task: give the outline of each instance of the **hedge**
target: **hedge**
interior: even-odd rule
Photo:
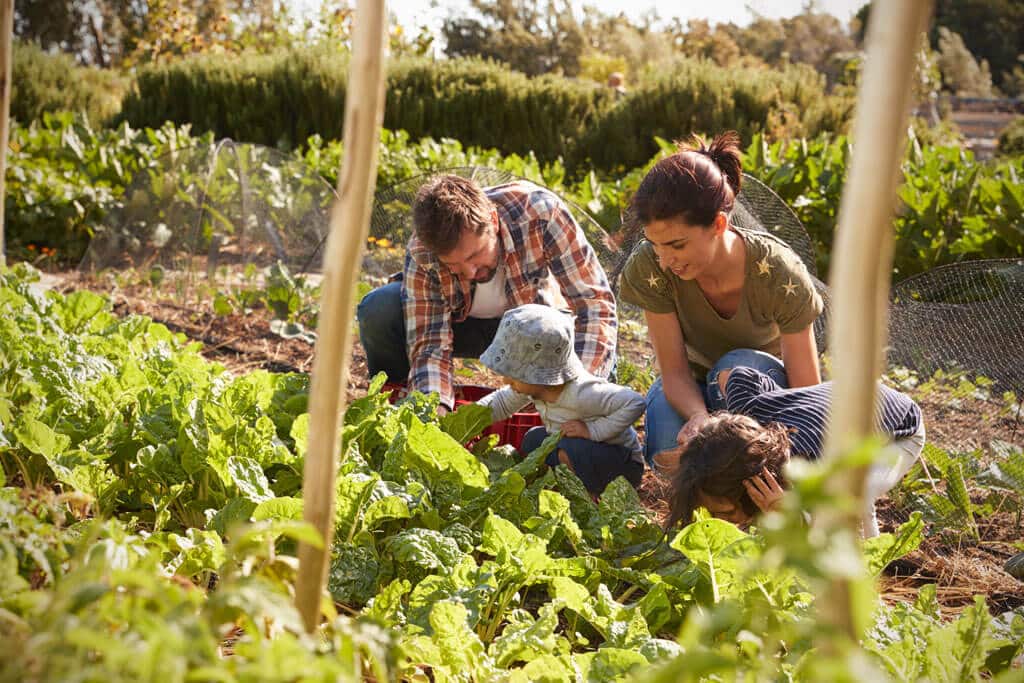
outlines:
[[[50,54],[35,45],[16,42],[13,47],[11,117],[23,123],[28,123],[39,119],[46,113],[69,111],[85,113],[92,123],[105,124],[118,112],[128,79],[115,71],[78,66],[72,57],[63,53]]]
[[[290,149],[315,134],[331,140],[341,135],[345,102],[347,58],[319,51],[304,50],[251,57],[203,56],[140,69],[134,89],[124,101],[121,118],[135,126],[160,126],[166,121],[192,124],[196,131],[212,131],[218,136]],[[469,145],[491,146],[507,153],[534,150],[539,158],[552,159],[567,153],[570,142],[592,123],[597,112],[611,104],[611,94],[599,87],[552,76],[532,79],[492,62],[466,59],[454,60],[398,59],[389,66],[384,126],[407,131],[413,137],[453,137]]]
[[[711,133],[735,127],[746,140],[759,131],[779,136],[814,135],[823,130],[843,130],[853,102],[825,94],[823,79],[810,68],[792,67],[782,71],[759,69],[726,69],[704,61],[680,60],[665,74],[616,103],[611,90],[594,84],[550,75],[531,78],[493,62],[471,59],[435,60],[405,58],[390,63],[384,127],[408,132],[411,137],[455,138],[465,144],[497,149],[504,153],[534,153],[542,162],[564,157],[572,169],[590,165],[608,171],[641,165],[657,152],[653,137],[676,138],[695,132]],[[348,65],[345,56],[314,51],[291,51],[255,57],[203,56],[140,69],[134,91],[125,99],[121,118],[136,126],[160,126],[166,121],[192,124],[196,131],[212,131],[218,136],[290,149],[315,134],[330,140],[341,135]]]
[[[707,61],[685,59],[678,61],[670,71],[638,87],[587,131],[568,160],[570,167],[591,166],[608,171],[632,168],[644,164],[658,151],[655,136],[667,139],[686,139],[691,133],[712,134],[731,129],[737,130],[744,141],[752,139],[755,134],[763,132],[774,138],[810,137],[826,131],[842,131],[850,117],[853,103],[849,98],[825,95],[824,78],[808,67],[790,67],[782,71],[753,68],[724,68]]]

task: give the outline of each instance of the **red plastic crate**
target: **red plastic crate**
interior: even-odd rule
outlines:
[[[530,410],[516,413],[507,419],[493,424],[482,432],[484,436],[494,434],[498,436],[500,444],[508,444],[519,449],[526,434],[531,428],[542,425],[540,415],[534,410]],[[454,388],[455,398],[455,407],[474,402],[494,391],[491,387],[476,385],[462,385],[456,384]],[[383,386],[382,391],[391,391],[389,400],[393,403],[409,394],[407,387],[404,383],[387,383]]]

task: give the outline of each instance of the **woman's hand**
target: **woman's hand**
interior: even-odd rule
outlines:
[[[683,426],[677,434],[677,443],[681,446],[685,446],[691,438],[697,434],[701,427],[709,418],[708,412],[700,412],[691,416],[687,422]]]
[[[784,494],[784,490],[769,470],[765,469],[762,473],[742,481],[748,494],[757,507],[764,513],[778,509]]]
[[[561,429],[563,436],[577,438],[590,439],[590,434],[589,429],[585,423],[579,420],[570,420],[563,423]]]

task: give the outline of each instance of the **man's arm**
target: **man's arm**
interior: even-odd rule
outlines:
[[[451,324],[451,313],[444,299],[437,274],[424,268],[407,253],[402,290],[402,297],[410,362],[410,389],[426,393],[438,391],[441,404],[451,409],[454,403],[452,354],[453,344],[453,334]]]
[[[561,291],[576,315],[576,351],[584,365],[592,374],[606,379],[611,371],[615,353],[617,334],[616,302],[605,273],[584,233],[563,203],[552,194],[546,192],[547,219],[544,237],[544,248],[549,267],[559,284]]]

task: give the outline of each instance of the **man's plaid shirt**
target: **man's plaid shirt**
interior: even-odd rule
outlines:
[[[607,377],[614,361],[617,327],[616,304],[605,273],[584,234],[562,201],[550,191],[530,183],[516,182],[486,189],[485,193],[497,209],[506,275],[506,295],[509,308],[529,303],[546,303],[542,291],[551,273],[576,316],[576,351],[586,368],[596,376]],[[438,391],[443,404],[453,406],[452,324],[466,319],[472,305],[473,285],[456,276],[413,236],[407,248],[402,293],[411,369],[410,388],[424,392]]]

